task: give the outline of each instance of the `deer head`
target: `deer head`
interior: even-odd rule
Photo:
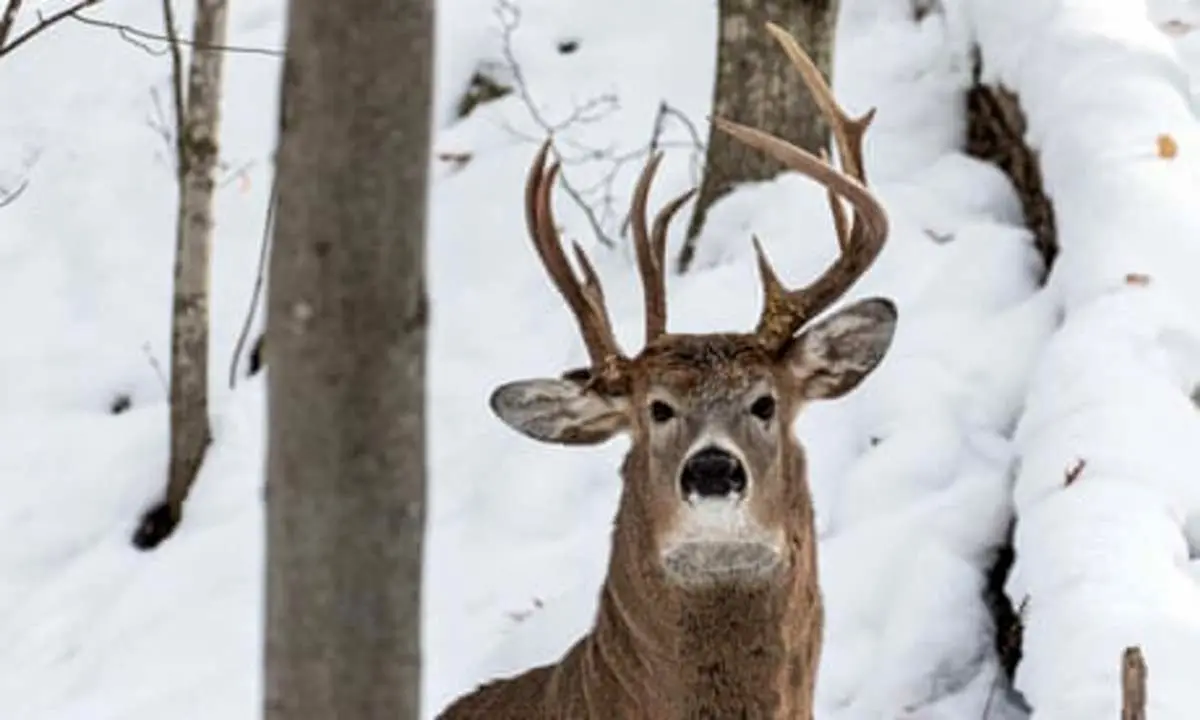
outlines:
[[[885,211],[865,186],[861,145],[874,111],[854,120],[843,112],[817,69],[791,37],[772,25],[769,30],[784,47],[831,125],[842,169],[774,136],[717,117],[717,127],[825,186],[841,252],[831,266],[812,283],[798,289],[785,289],[756,238],[754,242],[765,302],[753,333],[668,334],[664,266],[668,224],[692,191],[665,205],[649,228],[646,215],[647,195],[662,155],[654,154],[645,166],[633,195],[631,218],[645,305],[645,347],[635,356],[626,355],[616,342],[598,274],[578,245],[573,246],[580,274],[573,270],[561,246],[551,208],[551,189],[559,171],[558,162],[546,169],[549,140],[535,157],[526,186],[526,218],[530,236],[548,275],[574,315],[591,363],[560,377],[514,381],[494,390],[490,406],[505,423],[537,441],[590,446],[627,432],[638,472],[626,474],[623,500],[645,524],[664,574],[676,585],[693,587],[766,578],[786,562],[787,525],[798,483],[803,484],[802,458],[792,423],[808,401],[839,397],[854,388],[879,364],[891,342],[896,320],[895,305],[882,297],[860,301],[816,321],[873,264],[889,231]],[[853,208],[853,219],[847,219],[843,200]]]

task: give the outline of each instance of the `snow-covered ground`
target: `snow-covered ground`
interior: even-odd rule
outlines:
[[[1200,67],[1200,3],[1121,0],[943,0],[940,10],[915,23],[908,0],[841,0],[834,89],[852,112],[879,107],[867,148],[868,176],[893,218],[890,244],[852,295],[888,294],[901,306],[900,332],[884,365],[850,398],[810,408],[800,420],[817,506],[828,623],[817,698],[822,719],[1020,718],[999,686],[982,584],[1015,510],[1018,560],[1008,592],[1026,605],[1025,661],[1016,680],[1041,719],[1115,717],[1119,649],[1141,642],[1149,661],[1152,718],[1192,718],[1200,692],[1187,678],[1200,647],[1200,611],[1189,549],[1200,543],[1200,422],[1189,398],[1200,379],[1200,336],[1196,308],[1197,139],[1186,66]],[[0,323],[8,335],[0,364],[0,718],[22,720],[252,719],[261,686],[263,378],[227,385],[228,361],[251,294],[271,175],[279,57],[265,52],[229,55],[213,275],[214,445],[177,535],[153,554],[135,553],[127,541],[137,515],[160,491],[166,455],[165,387],[174,190],[166,127],[169,64],[105,29],[68,22],[0,62],[0,189],[28,177],[26,193],[0,212]],[[425,595],[426,716],[481,680],[554,659],[588,626],[605,565],[622,442],[588,451],[535,445],[493,420],[484,401],[496,383],[573,366],[584,357],[569,317],[541,272],[524,234],[520,189],[544,124],[557,126],[571,185],[587,190],[615,250],[606,249],[564,192],[557,195],[559,220],[587,247],[603,275],[621,341],[636,348],[642,305],[619,222],[642,158],[613,167],[612,158],[646,147],[661,102],[671,107],[661,140],[668,153],[650,202],[660,203],[696,181],[690,122],[704,139],[715,56],[715,7],[689,0],[522,0],[443,0],[439,6],[436,152],[454,160],[435,160],[428,262],[434,302],[430,371],[430,516]],[[746,329],[760,301],[748,238],[756,233],[789,280],[811,277],[836,249],[824,196],[811,182],[789,175],[735,192],[712,211],[694,272],[669,280],[673,331]],[[974,40],[982,43],[985,71],[1020,92],[1056,211],[1063,250],[1048,291],[1012,190],[997,170],[962,156],[962,102]],[[231,3],[230,45],[281,48],[284,2]],[[476,69],[510,82],[515,61],[525,90],[455,121],[453,107]],[[155,32],[162,24],[154,4],[108,3],[92,14]],[[1164,133],[1179,147],[1173,158],[1159,157]],[[109,412],[118,395],[131,398],[129,412]]]

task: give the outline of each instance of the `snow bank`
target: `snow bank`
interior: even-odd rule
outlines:
[[[1016,438],[1021,464],[1015,487],[1017,561],[1008,589],[1015,602],[1026,602],[1024,652],[1017,683],[1039,716],[1057,720],[1118,715],[1120,656],[1125,645],[1142,645],[1149,668],[1149,717],[1192,718],[1200,698],[1191,670],[1200,662],[1200,597],[1189,560],[1198,544],[1192,520],[1200,507],[1200,418],[1191,399],[1200,376],[1195,269],[1200,266],[1200,211],[1197,206],[1200,129],[1189,105],[1187,76],[1167,38],[1150,21],[1143,3],[1105,0],[1045,2],[976,0],[970,4],[988,78],[1016,90],[1028,117],[1030,141],[1040,152],[1047,192],[1054,199],[1061,252],[1051,280],[1066,319],[1038,362]],[[1162,137],[1169,137],[1178,153],[1162,152]]]

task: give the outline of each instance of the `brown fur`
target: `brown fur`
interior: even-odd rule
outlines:
[[[683,455],[687,442],[652,443],[643,420],[634,420],[634,444],[622,467],[624,489],[615,521],[611,555],[594,627],[556,664],[531,670],[514,678],[492,682],[452,704],[440,717],[446,720],[492,719],[497,720],[697,720],[701,718],[740,718],[770,720],[810,720],[824,614],[818,589],[813,515],[802,450],[791,431],[792,398],[802,395],[791,373],[781,371],[748,334],[746,335],[666,336],[638,357],[635,378],[654,378],[634,390],[635,397],[664,388],[675,397],[691,399],[698,416],[720,411],[718,407],[761,380],[779,388],[781,441],[770,456],[746,452],[764,503],[758,514],[763,523],[783,523],[787,541],[787,558],[779,572],[753,586],[724,585],[688,591],[669,582],[658,559],[658,532],[665,516],[663,495],[654,493],[652,466]]]

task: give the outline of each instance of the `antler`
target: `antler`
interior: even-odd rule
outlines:
[[[624,383],[626,358],[619,348],[606,308],[604,293],[596,271],[579,245],[573,242],[573,248],[584,277],[581,284],[562,249],[551,206],[551,191],[560,169],[560,163],[554,162],[547,171],[545,164],[551,142],[548,138],[537,152],[529,173],[526,186],[526,219],[528,231],[548,275],[574,315],[591,361],[591,381],[593,385],[615,391]]]
[[[560,169],[560,163],[554,162],[547,171],[545,164],[551,141],[547,139],[540,148],[531,166],[526,185],[526,221],[530,236],[550,278],[574,314],[591,361],[591,380],[594,386],[617,392],[623,389],[628,358],[620,351],[606,308],[604,293],[596,271],[578,244],[573,242],[573,248],[583,275],[583,282],[576,276],[562,250],[551,207],[551,189]],[[690,190],[664,206],[656,216],[651,230],[647,226],[646,208],[648,193],[662,156],[661,152],[653,154],[644,167],[634,193],[630,215],[634,234],[636,255],[645,299],[645,343],[650,343],[666,332],[665,254],[669,224],[677,212],[696,191]]]
[[[645,308],[645,343],[649,344],[666,332],[665,256],[668,227],[675,214],[695,193],[695,189],[690,190],[673,200],[661,209],[654,219],[652,232],[648,232],[646,210],[648,193],[662,156],[662,152],[655,152],[643,168],[633,196],[630,215],[634,234],[636,254],[644,294]]]
[[[862,153],[864,136],[874,116],[874,108],[858,118],[851,118],[837,103],[821,74],[794,38],[778,26],[767,22],[767,29],[786,52],[829,124],[838,149],[842,170],[835,169],[826,161],[788,142],[759,130],[721,118],[713,118],[716,126],[746,144],[769,154],[788,166],[825,186],[841,252],[832,265],[812,283],[797,290],[786,290],[755,237],[754,244],[764,289],[764,307],[755,331],[763,345],[773,352],[782,348],[797,330],[827,308],[848,290],[876,259],[887,237],[888,225],[886,211],[866,187]],[[853,221],[848,225],[840,197],[849,202],[854,211]]]

